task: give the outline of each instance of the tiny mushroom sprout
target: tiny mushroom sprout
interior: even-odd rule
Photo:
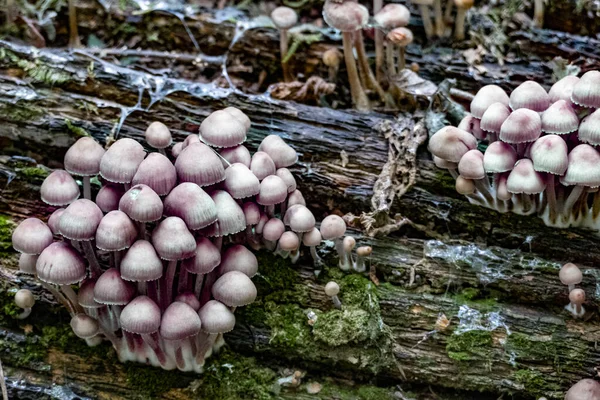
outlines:
[[[290,82],[294,80],[292,75],[289,70],[289,65],[286,59],[288,51],[288,30],[297,24],[298,19],[298,15],[293,9],[285,6],[281,6],[276,8],[275,8],[271,14],[271,18],[276,27],[280,30],[280,45],[281,61],[284,79],[286,82]]]
[[[35,299],[32,292],[27,289],[19,289],[15,294],[14,300],[16,305],[23,310],[20,314],[16,315],[18,319],[25,319],[31,314],[32,308],[35,303]]]
[[[581,318],[585,314],[585,310],[582,305],[585,301],[586,298],[585,293],[582,289],[577,288],[570,291],[569,295],[569,299],[570,303],[565,307],[566,310],[572,313],[575,318]]]
[[[328,80],[334,84],[337,80],[337,75],[342,56],[338,49],[334,47],[331,47],[323,53],[322,58],[323,63],[328,67]]]
[[[339,286],[336,282],[332,281],[331,281],[326,284],[326,285],[324,289],[326,295],[331,298],[333,303],[336,308],[341,309],[341,302],[337,296],[340,290]]]
[[[156,121],[151,123],[148,127],[145,132],[145,139],[148,144],[152,147],[159,150],[160,154],[166,155],[165,151],[164,149],[170,146],[172,142],[172,136],[170,131],[167,126],[160,122]]]
[[[387,54],[388,70],[392,73],[396,70],[394,65],[393,58],[393,46],[397,47],[399,51],[398,64],[398,72],[402,71],[405,67],[405,49],[413,40],[413,36],[412,31],[407,28],[402,27],[396,28],[388,33],[387,37],[390,44],[387,50]]]
[[[356,63],[353,53],[353,33],[362,29],[368,23],[369,15],[367,8],[356,2],[349,1],[341,2],[337,2],[333,0],[326,0],[323,9],[323,16],[326,23],[332,27],[341,31],[343,35],[344,54],[352,98],[353,103],[357,109],[365,111],[370,109],[370,105],[369,100],[360,81]]]
[[[224,344],[223,335],[235,328],[235,308],[252,303],[259,294],[251,278],[260,273],[261,264],[252,250],[268,251],[291,259],[290,264],[310,253],[317,267],[321,262],[316,250],[323,240],[336,240],[342,264],[352,268],[353,237],[346,238],[346,253],[342,247],[347,225],[341,217],[332,214],[319,225],[309,207],[292,172],[299,154],[278,135],[266,136],[253,156],[244,143],[251,121],[240,109],[228,107],[214,112],[202,121],[199,135],[191,134],[182,142],[175,144],[172,158],[161,151],[172,144],[170,130],[161,123],[152,123],[146,130],[146,146],[130,138],[116,140],[106,151],[90,137],[81,138],[67,151],[64,170],[54,170],[42,184],[42,201],[58,206],[48,218],[48,224],[37,218],[25,218],[12,232],[12,245],[19,255],[19,273],[29,275],[69,311],[73,333],[92,347],[108,340],[122,362],[133,361],[171,370],[202,372],[205,359]],[[17,318],[27,318],[35,301],[30,290],[22,289],[15,293],[14,303],[24,310]],[[93,200],[85,178],[100,174],[100,189]],[[84,197],[80,199],[80,189],[71,175],[84,177]],[[361,264],[362,247],[356,263]]]

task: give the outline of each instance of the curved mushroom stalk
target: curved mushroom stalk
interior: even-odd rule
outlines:
[[[68,0],[69,25],[69,48],[76,48],[81,47],[81,44],[78,31],[76,7],[75,0]]]
[[[356,61],[353,54],[353,32],[343,32],[343,39],[344,55],[348,76],[353,103],[358,110],[367,111],[371,109],[369,100],[361,84],[358,73]]]

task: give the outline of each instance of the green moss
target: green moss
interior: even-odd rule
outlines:
[[[449,357],[456,361],[466,361],[480,359],[491,359],[493,351],[493,341],[491,331],[474,330],[459,334],[454,334],[449,337],[447,342],[446,349]]]
[[[562,390],[559,384],[549,382],[545,379],[545,375],[541,372],[536,370],[526,369],[522,369],[517,371],[512,375],[515,381],[522,384],[527,392],[534,394],[543,394],[544,392],[557,391]]]
[[[391,400],[397,398],[394,394],[394,390],[368,385],[361,385],[355,388],[329,383],[325,383],[322,390],[319,394],[319,398],[330,398],[342,400]]]
[[[39,107],[34,106],[31,102],[18,102],[15,104],[8,103],[4,102],[6,103],[0,104],[0,115],[7,116],[9,121],[18,122],[28,122],[33,120],[37,120],[46,114],[45,110]]]
[[[192,380],[192,374],[186,377],[186,374],[176,370],[167,371],[159,368],[145,366],[140,364],[132,363],[129,362],[123,365],[128,385],[139,393],[142,398],[161,398],[163,393],[175,388],[185,388]]]
[[[556,370],[560,372],[563,366],[568,366],[575,369],[583,367],[583,361],[590,350],[585,346],[578,345],[576,342],[567,343],[563,340],[555,338],[554,335],[540,336],[525,335],[520,333],[513,333],[507,337],[505,349],[516,354],[517,360],[525,360],[529,362],[549,361],[554,364]]]
[[[454,298],[456,304],[461,305],[465,304],[469,306],[477,309],[482,312],[488,312],[498,308],[497,299],[499,294],[493,291],[485,292],[475,288],[465,288],[460,293],[455,295]]]
[[[378,321],[374,319],[368,311],[357,308],[346,308],[342,310],[335,310],[325,313],[320,314],[313,328],[314,338],[330,346],[339,346],[350,343],[355,343],[367,341],[374,341],[380,336],[381,332]]]
[[[86,130],[80,127],[73,125],[71,121],[69,119],[65,119],[65,124],[68,130],[76,136],[74,137],[85,137],[85,136],[89,137],[90,135]]]
[[[24,167],[22,168],[18,168],[17,171],[20,175],[32,181],[45,179],[50,173],[48,169],[44,167]]]
[[[299,283],[298,278],[298,272],[294,269],[289,261],[277,256],[270,252],[264,251],[260,251],[257,255],[259,266],[259,272],[253,280],[257,288],[260,297],[265,301],[273,301],[281,303],[290,303],[305,304],[308,297],[308,288],[303,284]]]
[[[11,251],[12,249],[12,233],[16,227],[16,225],[9,217],[4,215],[0,215],[0,252]]]
[[[241,356],[227,350],[215,357],[211,357],[207,362],[204,372],[198,381],[192,386],[197,388],[194,392],[194,397],[204,399],[252,399],[267,400],[276,398],[274,392],[276,381],[279,377],[274,371],[258,364],[255,359]]]
[[[280,346],[284,348],[294,348],[301,347],[305,348],[311,344],[312,340],[312,335],[306,314],[299,306],[294,304],[288,305],[278,305],[272,302],[268,302],[264,304],[265,318],[265,322],[271,329],[270,343],[275,346]]]

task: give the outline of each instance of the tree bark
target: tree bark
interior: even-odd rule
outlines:
[[[565,389],[579,378],[593,375],[599,359],[595,341],[600,340],[594,264],[600,260],[596,236],[588,231],[548,229],[538,218],[498,213],[471,205],[454,191],[453,182],[446,172],[437,170],[424,150],[418,158],[415,187],[393,202],[389,214],[400,214],[411,222],[387,238],[367,238],[354,231],[360,245],[371,244],[378,285],[359,273],[341,274],[327,245],[320,250],[329,266],[316,278],[307,255],[298,268],[276,262],[261,252],[261,275],[256,278],[260,296],[256,304],[239,310],[236,329],[224,337],[235,351],[257,357],[269,365],[306,369],[311,377],[364,380],[387,388],[397,385],[408,389],[429,385],[440,394],[450,389],[483,392],[480,398],[496,398],[502,393],[512,393],[517,398],[562,398]],[[283,102],[199,83],[163,78],[109,65],[79,53],[41,52],[0,42],[0,139],[5,155],[0,158],[0,170],[6,178],[0,197],[4,231],[12,230],[12,222],[28,216],[47,217],[53,210],[39,202],[39,188],[47,167],[59,167],[67,148],[85,131],[103,143],[117,135],[142,140],[143,131],[152,119],[166,123],[179,141],[213,111],[231,104],[248,114],[253,122],[247,144],[254,150],[266,134],[278,134],[299,151],[300,161],[293,170],[305,198],[319,219],[328,212],[356,213],[370,210],[376,182],[390,160],[393,141],[382,133],[382,123],[415,127],[424,115],[401,115],[396,119],[384,114],[336,110]],[[75,349],[52,342],[52,349],[41,356],[41,366],[9,356],[2,358],[11,380],[30,372],[46,386],[51,381],[74,382],[75,391],[95,397],[135,397],[135,380],[117,360],[77,355]],[[567,290],[558,279],[558,267],[569,260],[588,270],[581,285],[589,296],[587,320],[574,320],[563,308],[567,303]],[[0,321],[3,348],[22,351],[22,343],[45,340],[42,321],[32,322],[34,330],[26,340],[27,321],[14,321],[6,314]],[[15,274],[16,256],[8,252],[2,256],[3,306],[10,306],[10,289],[34,284]],[[38,287],[35,294],[44,298],[35,305],[34,315],[49,315],[48,324],[65,327],[67,320]],[[193,376],[186,375],[177,385],[186,389],[163,389],[162,398],[184,398],[192,393],[208,396]],[[322,290],[328,280],[340,281],[343,310],[338,312]],[[0,241],[6,251],[10,248],[8,233]],[[115,123],[125,115],[123,126],[117,133]],[[111,353],[106,344],[96,351]],[[306,316],[312,310],[317,320]],[[22,390],[12,385],[12,394]]]

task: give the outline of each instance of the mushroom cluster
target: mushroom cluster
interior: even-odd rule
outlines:
[[[413,41],[413,34],[407,27],[410,17],[410,12],[405,6],[398,4],[389,4],[376,11],[374,18],[377,30],[375,39],[377,79],[371,69],[365,48],[363,31],[369,23],[369,12],[366,7],[353,0],[326,0],[323,9],[323,16],[325,21],[329,26],[342,32],[343,49],[353,105],[360,110],[367,110],[371,107],[367,91],[375,92],[382,102],[389,103],[389,97],[382,88],[384,81],[384,75],[393,75],[399,71],[405,69],[404,48]],[[327,67],[337,69],[340,60],[333,57],[336,53],[332,52],[322,58]],[[386,51],[387,61],[384,66],[384,33],[386,37]],[[396,48],[400,52],[396,61]],[[330,79],[336,74],[330,73]],[[356,60],[354,55],[356,49]]]
[[[503,212],[513,212],[525,215],[538,214],[548,226],[562,227],[581,226],[600,230],[600,153],[597,148],[600,140],[600,71],[588,71],[582,77],[568,76],[555,83],[548,92],[535,81],[525,81],[509,95],[499,86],[489,85],[481,88],[471,102],[470,113],[460,123],[458,127],[446,126],[434,134],[429,140],[429,149],[437,166],[448,170],[456,180],[456,191],[467,196],[470,202]]]
[[[21,272],[34,275],[72,314],[71,326],[75,334],[93,346],[109,339],[122,361],[135,361],[183,371],[201,371],[206,356],[223,344],[222,335],[234,328],[234,309],[253,302],[258,293],[251,279],[258,272],[258,260],[250,249],[266,248],[297,262],[302,244],[309,248],[316,264],[320,262],[316,250],[323,237],[341,242],[347,227],[341,217],[326,217],[324,235],[318,229],[292,174],[287,168],[297,162],[297,152],[276,135],[266,136],[253,156],[243,144],[251,123],[249,118],[237,108],[230,107],[211,113],[201,124],[199,135],[191,134],[171,148],[172,160],[164,152],[172,144],[171,133],[165,125],[154,121],[146,131],[146,143],[157,151],[147,152],[141,144],[129,138],[118,139],[106,151],[90,137],[82,137],[67,151],[64,161],[65,170],[54,170],[41,185],[41,199],[57,208],[45,223],[35,218],[26,219],[12,232],[13,247],[21,254],[19,263]],[[34,302],[30,292],[19,292],[16,300],[27,317]],[[93,200],[89,179],[97,175],[103,184]],[[83,199],[74,176],[82,177]]]

